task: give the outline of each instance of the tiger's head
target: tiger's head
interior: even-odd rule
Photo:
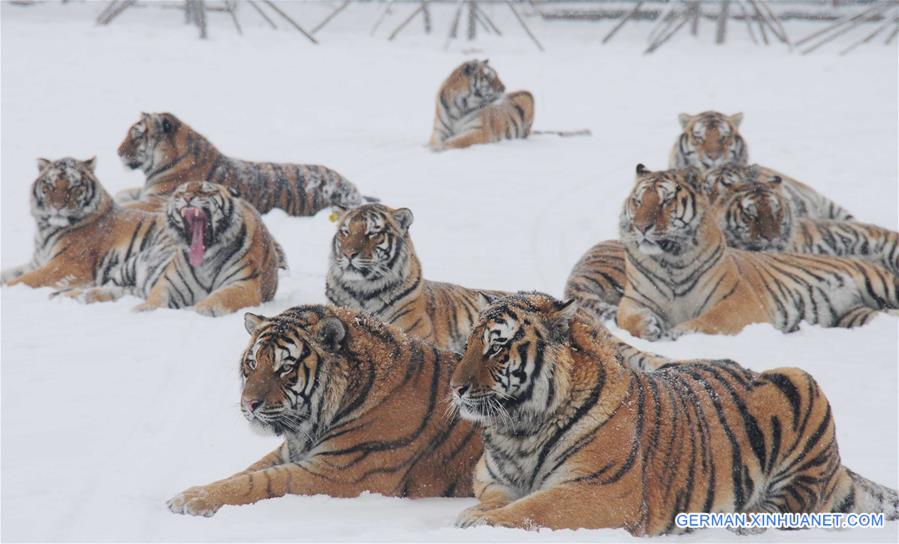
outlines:
[[[505,87],[494,69],[489,66],[487,58],[483,61],[473,60],[464,63],[454,70],[443,85],[442,92],[444,100],[449,98],[461,112],[469,112],[484,106],[498,99],[505,91]]]
[[[412,211],[406,208],[393,209],[381,204],[371,203],[346,211],[338,223],[337,231],[332,241],[330,260],[331,269],[345,282],[365,283],[376,289],[404,278],[415,254],[408,232],[414,218]]]
[[[574,300],[562,302],[542,293],[518,293],[500,298],[490,298],[482,295],[484,308],[470,334],[462,360],[454,371],[451,381],[452,401],[463,418],[491,427],[524,428],[541,421],[555,410],[572,385],[564,368],[571,361],[567,342],[569,325],[577,310]]]
[[[118,155],[126,166],[131,169],[140,169],[149,175],[159,168],[167,164],[179,155],[179,151],[187,147],[187,137],[193,132],[191,128],[170,113],[141,113],[141,118],[131,126],[125,138],[118,148]]]
[[[769,175],[757,164],[749,165],[727,164],[713,169],[706,173],[702,182],[702,188],[712,204],[716,204],[720,200],[726,199],[736,187],[747,184],[760,183],[781,183],[782,179],[775,175]]]
[[[742,112],[729,116],[713,111],[708,111],[695,115],[691,115],[683,113],[678,116],[682,131],[679,142],[680,150],[688,164],[703,169],[713,168],[728,163],[740,163],[744,161],[745,154],[744,143],[738,129],[743,117]]]
[[[787,250],[793,231],[793,216],[788,202],[781,189],[781,180],[776,176],[774,181],[747,183],[734,187],[728,196],[721,201],[719,222],[729,246],[752,251],[774,251],[781,252]]]
[[[33,184],[31,195],[31,206],[32,214],[40,226],[65,227],[74,225],[100,210],[104,203],[111,200],[95,176],[96,159],[92,158],[85,161],[81,161],[68,157],[54,161],[38,158],[39,175]]]
[[[242,380],[241,411],[251,424],[261,430],[278,434],[311,434],[319,424],[326,423],[318,419],[332,416],[351,378],[353,366],[347,358],[345,345],[353,325],[352,319],[325,306],[300,306],[289,309],[274,317],[266,317],[249,313],[245,314],[245,328],[252,337],[242,356],[240,370]]]
[[[191,266],[200,267],[209,254],[237,238],[244,222],[246,210],[239,209],[236,200],[239,196],[238,191],[214,183],[202,181],[194,181],[181,184],[168,199],[166,207],[166,226],[178,244],[188,249],[188,258]]]
[[[697,235],[707,203],[706,199],[697,189],[699,185],[699,172],[691,167],[684,170],[650,171],[640,164],[636,168],[636,182],[624,204],[619,223],[620,239],[627,245],[635,248],[644,255],[677,257],[698,244]]]

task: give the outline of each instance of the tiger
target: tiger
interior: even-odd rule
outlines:
[[[245,326],[251,337],[240,363],[242,387],[240,406],[242,414],[257,430],[285,437],[282,445],[243,471],[213,483],[189,488],[166,502],[172,513],[211,517],[222,505],[243,505],[288,494],[354,497],[366,491],[395,497],[471,497],[472,470],[483,450],[477,429],[466,421],[445,417],[450,376],[462,356],[436,348],[362,311],[330,306],[310,305],[291,308],[272,318],[246,313]]]
[[[145,187],[120,191],[115,197],[129,206],[155,211],[165,208],[165,198],[186,181],[208,181],[237,189],[244,199],[263,214],[276,207],[293,216],[310,216],[325,208],[335,205],[350,207],[360,204],[364,200],[355,185],[335,171],[324,166],[251,162],[232,158],[224,155],[202,135],[170,113],[142,113],[140,119],[131,127],[118,149],[118,155],[128,169],[142,169],[146,176]]]
[[[35,288],[97,285],[106,282],[110,276],[121,273],[125,263],[142,264],[137,275],[153,277],[173,251],[165,249],[151,256],[139,252],[137,248],[146,243],[156,245],[165,238],[154,214],[122,207],[115,202],[96,177],[96,157],[83,161],[70,157],[55,160],[39,158],[37,162],[39,175],[33,183],[30,196],[31,209],[37,228],[34,240],[34,251],[31,261],[23,265],[1,271],[0,282],[5,285],[25,285]]]
[[[748,148],[738,129],[744,116],[741,112],[730,116],[714,111],[707,111],[696,115],[682,113],[678,116],[682,131],[674,145],[669,158],[669,169],[682,169],[692,166],[703,172],[730,163],[745,165],[748,161]]]
[[[464,148],[474,145],[496,142],[503,139],[523,139],[529,136],[534,119],[534,97],[528,90],[505,93],[505,86],[486,59],[482,61],[473,60],[466,62],[456,68],[444,82],[438,91],[433,131],[428,146],[435,151]]]
[[[718,199],[727,196],[733,187],[750,183],[772,182],[781,184],[796,217],[805,217],[815,219],[831,219],[843,221],[854,221],[854,216],[840,205],[801,182],[774,170],[756,164],[750,165],[742,165],[728,164],[711,170],[705,174],[701,184],[704,191],[712,203],[716,203]]]
[[[808,513],[883,513],[886,520],[899,519],[899,498],[894,490],[863,477],[843,466],[836,441],[835,422],[827,397],[811,375],[797,368],[778,368],[757,373],[729,360],[678,361],[646,373],[623,366],[589,321],[580,320],[574,301],[560,301],[546,295],[521,293],[500,300],[483,310],[451,379],[452,400],[461,417],[480,426],[485,451],[475,468],[473,488],[479,503],[458,515],[457,526],[489,525],[528,529],[623,528],[635,536],[651,536],[682,532],[675,518],[681,512]]]
[[[763,183],[750,183],[733,187],[728,197],[724,199],[719,208],[719,224],[725,234],[728,246],[754,251],[785,252],[860,258],[875,263],[899,277],[899,233],[874,225],[850,221],[794,218],[790,203],[782,190],[783,186],[779,180]]]
[[[342,210],[332,242],[326,279],[326,298],[331,304],[363,310],[411,335],[432,343],[441,349],[461,352],[470,329],[480,310],[479,292],[498,295],[499,291],[479,291],[452,284],[423,279],[421,265],[415,251],[409,231],[414,218],[412,211],[407,208],[394,209],[379,203],[369,203],[350,210]]]
[[[157,236],[132,237],[128,244],[129,252],[120,260],[108,260],[109,271],[93,287],[65,289],[59,294],[86,302],[115,301],[126,294],[146,299],[134,311],[146,311],[161,308],[191,308],[199,314],[213,317],[231,313],[245,307],[256,306],[273,298],[278,286],[278,269],[282,266],[283,250],[272,237],[255,208],[238,196],[236,190],[205,181],[194,181],[180,185],[169,198],[164,213],[153,214],[157,220],[152,232]],[[152,263],[152,270],[146,270],[146,263]]]
[[[899,306],[897,278],[881,267],[858,259],[790,254],[756,253],[729,248],[705,196],[694,188],[698,180],[688,180],[693,170],[648,171],[642,164],[637,166],[636,182],[622,209],[619,226],[626,253],[626,287],[618,308],[617,323],[634,336],[651,340],[672,339],[686,333],[735,334],[751,323],[769,323],[783,332],[795,332],[802,321],[827,327],[852,327],[864,325],[880,311],[894,312]]]

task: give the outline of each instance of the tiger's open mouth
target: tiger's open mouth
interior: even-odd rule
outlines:
[[[200,208],[190,207],[180,209],[180,213],[186,224],[190,234],[191,244],[190,242],[189,260],[190,264],[195,267],[199,267],[203,262],[205,254],[205,248],[206,230],[208,226],[208,216],[206,212]]]

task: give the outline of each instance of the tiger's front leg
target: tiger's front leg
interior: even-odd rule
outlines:
[[[441,149],[460,149],[469,147],[475,145],[488,143],[491,141],[483,129],[476,129],[451,137],[443,142]]]
[[[258,283],[258,279],[253,279],[230,284],[215,290],[207,297],[194,306],[196,312],[207,316],[214,317],[232,313],[242,308],[256,306],[262,303],[261,289]]]
[[[244,505],[289,494],[304,495],[317,495],[322,494],[345,498],[357,496],[359,492],[358,485],[347,484],[332,476],[321,472],[324,468],[312,463],[283,463],[252,472],[246,472],[224,480],[203,486],[191,488],[168,501],[169,509],[175,513],[209,517],[213,515],[224,505]]]
[[[578,529],[621,528],[629,525],[640,507],[640,499],[632,497],[630,493],[621,493],[621,489],[617,489],[615,493],[590,484],[567,484],[535,492],[500,508],[484,512],[467,526],[485,525],[533,530],[538,528],[565,529]]]
[[[231,476],[204,486],[194,486],[180,493],[167,501],[167,505],[171,511],[175,513],[210,516],[214,514],[215,510],[204,509],[200,508],[202,501],[208,494],[209,487],[227,482],[229,480],[278,465],[283,464],[286,457],[284,443],[282,445],[251,465],[246,469]]]
[[[459,514],[456,521],[456,526],[465,528],[477,524],[482,517],[484,513],[505,506],[513,501],[518,495],[515,491],[499,483],[491,477],[486,465],[486,457],[482,455],[474,470],[473,486],[474,494],[479,501],[477,505],[468,508]]]

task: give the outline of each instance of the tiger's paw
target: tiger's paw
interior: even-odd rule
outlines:
[[[671,339],[671,331],[668,330],[663,320],[657,315],[651,312],[646,312],[642,321],[642,331],[637,336],[650,341],[656,341],[664,339]]]
[[[488,524],[485,516],[488,511],[483,509],[481,505],[477,505],[464,510],[459,514],[455,523],[455,526],[461,528],[466,528],[479,526]]]
[[[538,526],[527,519],[512,519],[507,511],[501,508],[492,510],[484,510],[477,506],[462,512],[456,522],[456,527],[465,528],[483,526],[513,528],[517,528],[529,530],[538,528]]]
[[[199,314],[209,317],[217,317],[231,313],[229,310],[216,303],[210,304],[205,304],[206,300],[194,306],[194,311]]]
[[[150,303],[144,302],[132,308],[131,311],[136,313],[152,311],[158,308]]]
[[[167,505],[170,511],[177,514],[181,514],[197,516],[209,517],[213,516],[222,505],[217,503],[211,499],[209,493],[205,487],[201,486],[196,486],[190,488],[167,501]]]

